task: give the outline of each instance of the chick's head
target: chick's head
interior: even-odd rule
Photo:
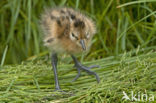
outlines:
[[[84,50],[88,49],[90,43],[92,38],[95,33],[95,28],[94,24],[91,20],[87,19],[82,20],[78,19],[71,21],[71,26],[69,34],[69,39],[72,41],[78,46]]]

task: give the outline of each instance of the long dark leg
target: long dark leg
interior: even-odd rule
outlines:
[[[100,80],[100,79],[98,75],[94,72],[90,70],[91,68],[100,67],[97,65],[93,65],[89,67],[84,66],[77,60],[75,56],[71,55],[71,56],[75,63],[75,66],[73,67],[76,67],[78,71],[78,75],[75,77],[73,81],[77,80],[80,76],[80,70],[83,70],[87,72],[88,74],[95,75],[96,79],[99,84]]]
[[[58,60],[57,55],[58,54],[54,53],[53,52],[51,61],[52,65],[54,74],[55,84],[55,88],[56,90],[60,90],[59,81],[58,81],[57,68],[57,62]]]

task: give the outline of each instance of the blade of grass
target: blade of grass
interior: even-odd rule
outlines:
[[[75,10],[76,9],[78,9],[80,0],[76,0]]]
[[[14,0],[9,2],[11,3],[9,4],[11,12],[11,26],[9,32],[9,36],[7,38],[7,42],[6,43],[8,44],[10,40],[13,40],[13,35],[15,27],[16,22],[18,18],[21,5],[20,1],[21,3],[21,0]],[[15,8],[11,8],[13,7],[17,7]],[[15,5],[16,5],[17,6],[15,6]]]
[[[126,32],[130,29],[136,25],[140,22],[146,19],[151,16],[153,16],[156,12],[156,11],[153,11],[153,12],[139,20],[130,26],[123,32],[122,32],[118,38],[116,39],[118,40],[123,36],[125,32]]]
[[[140,3],[151,2],[156,2],[156,0],[138,0],[134,1],[122,4],[118,6],[116,7],[119,8],[131,5]]]
[[[7,45],[4,50],[3,55],[1,61],[1,68],[4,64],[7,53],[8,49],[8,45]]]

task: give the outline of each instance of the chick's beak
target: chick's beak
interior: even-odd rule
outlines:
[[[86,48],[84,40],[81,39],[80,41],[81,47],[82,45],[83,50],[86,50]]]

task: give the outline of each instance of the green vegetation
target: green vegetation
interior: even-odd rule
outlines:
[[[64,94],[53,92],[54,88],[53,72],[52,72],[50,64],[44,64],[43,60],[32,61],[25,63],[25,62],[20,65],[9,66],[5,66],[0,72],[0,101],[5,102],[38,102],[40,103],[48,101],[56,101],[61,103],[65,102],[74,103],[79,103],[80,101],[86,103],[103,103],[107,102],[112,103],[127,102],[124,100],[122,100],[123,94],[122,92],[125,91],[129,96],[132,90],[138,95],[138,92],[150,95],[151,94],[156,97],[156,68],[155,70],[156,64],[156,52],[152,52],[155,47],[144,49],[139,50],[139,49],[132,51],[128,53],[121,54],[117,57],[111,56],[103,59],[95,60],[97,61],[86,62],[85,65],[89,65],[93,63],[97,64],[101,66],[101,68],[92,69],[100,75],[101,81],[98,85],[94,77],[95,76],[88,76],[83,72],[81,77],[75,82],[70,81],[75,77],[77,73],[76,73],[75,69],[73,69],[72,65],[67,65],[63,64],[58,68],[61,88],[69,94]],[[72,92],[72,97],[71,95]]]
[[[62,102],[70,102],[77,103],[75,102],[98,103],[116,103],[123,102],[127,103],[128,102],[122,99],[124,91],[130,95],[130,91],[145,93],[154,95],[156,99],[156,47],[156,0],[135,0],[137,1],[129,0],[0,0],[0,102],[45,102],[49,101]],[[100,75],[101,81],[98,85],[93,76],[89,76],[82,72],[82,76],[75,82],[70,81],[77,75],[76,71],[73,67],[71,58],[65,55],[60,58],[59,66],[58,70],[61,88],[69,94],[63,94],[53,92],[54,87],[53,74],[51,68],[50,60],[47,58],[48,50],[43,46],[42,39],[42,33],[39,26],[40,15],[44,10],[44,8],[51,7],[55,7],[58,6],[66,6],[81,10],[82,12],[91,17],[96,21],[97,29],[97,33],[94,38],[92,47],[90,52],[81,56],[81,60],[86,66],[94,63],[102,67],[93,69],[95,71]]]
[[[155,0],[147,0],[135,1],[131,2],[131,0],[105,0],[107,1],[99,0],[98,1],[92,0],[87,1],[83,0],[26,0],[1,0],[0,3],[0,59],[4,58],[3,64],[14,63],[19,63],[24,60],[26,60],[34,56],[43,56],[48,53],[47,49],[43,47],[42,40],[42,34],[39,28],[39,22],[40,16],[44,9],[48,7],[63,6],[67,6],[79,9],[87,15],[91,17],[96,21],[97,29],[97,34],[94,39],[93,42],[92,52],[88,53],[85,59],[90,60],[93,58],[101,58],[113,55],[117,55],[127,50],[135,49],[139,44],[141,48],[152,46],[156,45],[156,21],[155,23],[156,11],[155,13],[156,7]],[[116,8],[121,4],[123,4],[126,3],[125,5],[121,5],[121,8]],[[5,48],[8,48],[6,52],[4,52]],[[7,54],[4,56],[2,55]]]

